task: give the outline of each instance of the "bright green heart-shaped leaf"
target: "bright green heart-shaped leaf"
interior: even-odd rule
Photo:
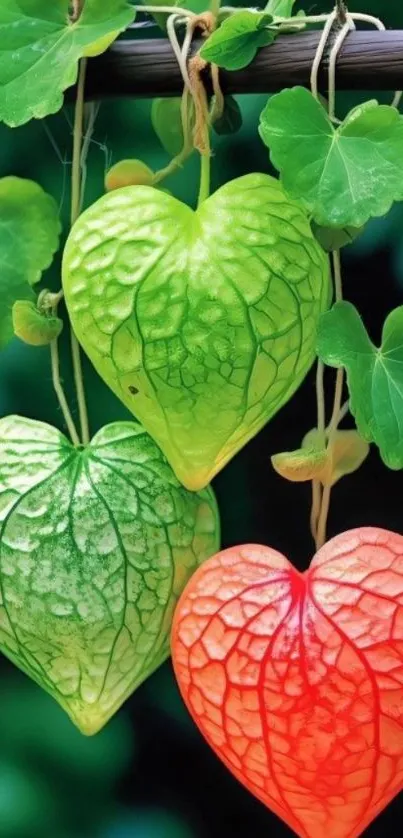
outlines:
[[[0,0],[0,119],[12,127],[20,125],[34,118],[42,118],[57,111],[62,107],[64,90],[76,82],[79,60],[83,57],[90,57],[102,53],[132,21],[135,16],[134,8],[125,0],[86,0],[81,16],[74,23],[69,20],[70,0]]]
[[[12,319],[14,334],[27,344],[34,346],[43,346],[48,345],[60,335],[63,328],[63,322],[60,318],[39,311],[35,303],[28,300],[19,300],[14,303],[12,310]]]
[[[46,193],[35,182],[14,177],[0,178],[0,349],[13,337],[12,308],[15,301],[21,299],[33,300],[34,296],[31,286],[39,281],[44,270],[49,267],[58,248],[61,229],[57,204],[51,196]]]
[[[120,422],[104,427],[86,448],[76,450],[54,427],[18,417],[8,417],[0,421],[0,648],[8,657],[50,693],[59,702],[83,733],[92,734],[101,728],[139,684],[168,657],[170,625],[176,601],[193,570],[219,548],[219,525],[215,500],[210,488],[198,494],[188,492],[180,485],[154,442],[137,423]]]
[[[207,483],[295,392],[313,362],[317,321],[329,302],[329,260],[312,235],[309,221],[299,204],[287,198],[277,180],[262,174],[251,174],[225,184],[195,211],[176,199],[149,187],[133,187],[107,194],[82,215],[69,236],[63,260],[63,282],[66,300],[75,332],[100,375],[157,441],[180,479],[189,489],[198,489]]]
[[[333,367],[344,367],[347,372],[351,412],[355,418],[359,434],[369,442],[375,442],[386,465],[393,469],[403,468],[403,306],[391,312],[384,324],[381,347],[377,348],[371,341],[356,308],[348,302],[339,302],[321,318],[318,330],[318,354],[325,363]]]
[[[274,21],[270,14],[247,11],[237,12],[225,19],[219,28],[212,33],[200,50],[201,57],[207,61],[227,70],[238,70],[249,65],[260,48],[271,43],[275,40],[277,33],[274,29],[270,30],[266,27]]]
[[[346,226],[361,227],[370,217],[386,215],[394,201],[403,199],[403,118],[395,108],[370,101],[354,109],[339,127],[334,127],[322,105],[305,88],[295,87],[271,97],[262,113],[259,131],[264,143],[269,147],[272,164],[280,171],[285,190],[292,196],[301,200],[318,224],[326,226]]]

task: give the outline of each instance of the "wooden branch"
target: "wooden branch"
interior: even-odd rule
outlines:
[[[168,41],[162,38],[145,40],[125,40],[116,42],[104,55],[89,61],[86,90],[86,100],[97,100],[110,97],[165,97],[181,95],[183,83],[176,59]],[[317,30],[298,34],[280,36],[275,43],[260,50],[255,60],[245,69],[234,72],[221,71],[220,76],[223,91],[227,93],[255,93],[270,92],[295,85],[308,86],[311,67],[320,35]],[[377,90],[403,89],[403,31],[371,31],[354,31],[349,34],[339,56],[337,74],[338,89]],[[327,81],[326,61],[320,75],[321,88],[325,90]],[[193,45],[193,53],[200,48],[201,42],[196,40]]]

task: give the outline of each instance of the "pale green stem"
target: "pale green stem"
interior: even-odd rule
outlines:
[[[73,145],[72,178],[71,217],[71,226],[73,226],[80,215],[81,201],[81,155],[83,136],[84,112],[84,99],[86,68],[87,60],[83,59],[80,64],[74,122]],[[74,377],[80,421],[81,437],[83,444],[88,444],[90,440],[89,428],[80,349],[77,339],[71,327],[71,348]]]
[[[67,401],[62,384],[60,374],[60,365],[58,347],[58,340],[56,339],[50,343],[52,379],[54,389],[59,403],[68,432],[73,443],[76,447],[80,445],[80,439],[71,413]]]
[[[202,202],[208,198],[210,193],[210,162],[211,160],[210,153],[200,155],[201,160],[200,161],[200,184],[198,200],[198,206],[200,206]]]
[[[343,415],[342,400],[344,381],[344,368],[337,369],[336,378],[334,400],[332,414],[328,430],[328,447],[331,451],[338,427]],[[326,542],[326,532],[332,486],[328,483],[323,487],[322,500],[318,523],[316,541],[316,548],[319,549]],[[333,273],[335,293],[335,299],[337,303],[342,300],[342,279],[341,272],[340,251],[336,250],[332,252],[333,264]]]
[[[133,8],[136,12],[145,12],[153,14],[156,13],[172,14],[176,14],[187,17],[196,17],[196,13],[193,12],[187,9],[175,6],[136,5],[134,5]]]
[[[210,0],[210,11],[214,16],[216,18],[218,17],[220,9],[221,4],[221,0]]]

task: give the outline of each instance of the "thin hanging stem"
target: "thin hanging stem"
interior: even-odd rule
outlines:
[[[80,63],[76,105],[75,110],[73,142],[72,181],[71,214],[71,226],[73,226],[80,215],[81,203],[81,185],[82,179],[81,156],[83,137],[84,115],[84,100],[86,69],[87,59],[83,59]],[[76,337],[71,327],[71,349],[74,377],[80,421],[81,437],[83,444],[88,444],[90,440],[88,417],[84,386],[80,348]]]
[[[80,445],[80,440],[72,415],[70,411],[61,380],[60,373],[60,363],[58,347],[58,339],[54,339],[50,344],[52,379],[54,389],[61,409],[66,426],[73,444],[76,447]],[[56,314],[56,307],[54,311]]]
[[[209,197],[210,191],[210,153],[206,154],[200,154],[200,185],[198,199],[198,207],[205,200]]]
[[[342,406],[342,400],[344,381],[344,370],[341,368],[337,370],[336,377],[334,399],[332,414],[328,430],[328,434],[327,447],[331,452],[339,424],[344,415],[343,411],[346,409],[346,405]],[[323,488],[320,512],[319,516],[316,539],[316,548],[319,549],[326,542],[326,532],[328,515],[329,511],[332,486],[329,481]],[[333,266],[333,273],[336,303],[342,300],[342,283],[340,253],[339,249],[332,252]]]

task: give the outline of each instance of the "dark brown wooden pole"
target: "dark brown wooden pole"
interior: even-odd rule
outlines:
[[[97,100],[112,97],[167,97],[180,95],[183,85],[176,59],[168,41],[161,39],[118,41],[101,57],[89,61],[86,94],[87,100]],[[308,86],[311,68],[320,35],[318,30],[304,33],[280,36],[275,43],[260,50],[255,60],[245,69],[234,72],[221,71],[220,77],[223,91],[229,93],[253,93],[270,92],[294,85]],[[337,85],[339,89],[376,90],[403,89],[403,31],[369,31],[352,31],[345,41],[338,60]],[[326,89],[327,73],[325,60],[320,77],[321,88]],[[197,41],[193,44],[193,52],[197,51],[201,43]]]

